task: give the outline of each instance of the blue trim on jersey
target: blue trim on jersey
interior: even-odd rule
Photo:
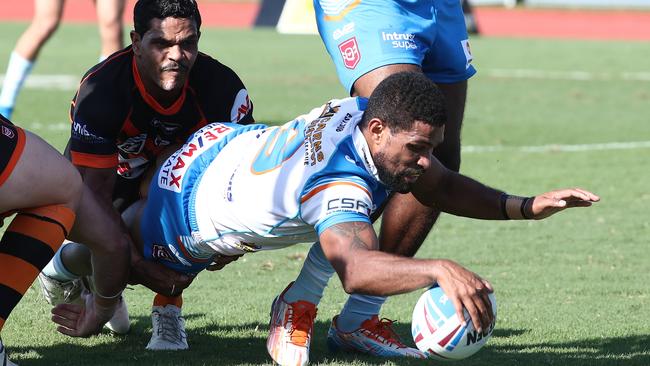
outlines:
[[[357,184],[367,189],[371,196],[370,198],[375,207],[379,207],[388,196],[386,188],[366,169],[361,156],[357,152],[354,146],[353,136],[350,135],[340,141],[336,147],[334,155],[330,158],[326,165],[321,171],[314,175],[306,182],[302,192],[299,196],[299,199],[313,190],[322,185],[334,182],[346,181]],[[371,223],[369,216],[364,215],[357,212],[346,211],[344,212],[337,212],[318,221],[314,226],[318,235],[333,225],[344,222],[348,222],[359,221]],[[367,102],[367,98],[356,98],[358,106],[365,108]],[[353,164],[346,157],[352,158],[357,164]]]
[[[327,229],[337,224],[348,222],[365,222],[371,225],[371,221],[368,216],[361,214],[357,212],[343,212],[328,216],[324,219],[319,221],[314,227],[316,231],[319,236]]]

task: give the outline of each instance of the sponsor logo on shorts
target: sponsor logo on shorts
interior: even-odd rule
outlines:
[[[386,31],[381,31],[381,38],[383,42],[384,47],[390,49],[399,49],[412,50],[418,49],[418,46],[415,40],[415,35],[411,33],[402,33]]]
[[[2,134],[11,139],[15,138],[15,134],[13,130],[5,126],[1,126]]]
[[[174,263],[179,263],[179,261],[170,251],[165,245],[153,244],[152,247],[152,252],[151,254],[154,259],[159,260],[166,261]]]
[[[212,123],[198,130],[186,144],[167,159],[161,168],[157,178],[158,184],[160,188],[180,193],[184,177],[192,162],[206,150],[212,146],[223,136],[233,130],[232,128],[220,123]]]
[[[342,27],[341,28],[337,28],[333,33],[333,40],[337,40],[346,35],[354,31],[355,27],[355,23],[351,22],[346,24]]]
[[[358,64],[360,62],[361,56],[357,42],[356,37],[353,37],[339,44],[339,49],[344,62],[345,67],[349,69],[354,69]]]
[[[470,47],[469,41],[470,40],[466,39],[461,41],[461,45],[463,49],[466,59],[466,69],[468,69],[473,59],[473,58]]]

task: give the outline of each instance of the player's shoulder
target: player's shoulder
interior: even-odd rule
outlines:
[[[135,84],[133,73],[133,54],[131,47],[127,47],[100,63],[92,67],[84,76],[81,81],[73,101],[72,110],[74,120],[81,116],[89,121],[95,121],[114,120],[120,115],[127,110]]]
[[[80,83],[80,88],[89,87],[115,88],[125,81],[133,82],[133,53],[130,46],[112,55],[107,59],[90,68],[84,75]]]
[[[243,83],[238,75],[233,69],[207,54],[200,52],[199,53],[196,60],[190,75],[190,84],[213,87],[218,85],[222,88],[226,86],[240,89],[244,87]],[[219,84],[214,85],[217,80]]]
[[[76,104],[87,102],[91,102],[93,109],[115,108],[115,104],[124,99],[124,94],[130,94],[135,86],[135,80],[133,74],[133,53],[130,46],[114,54],[112,56],[89,69],[81,80],[75,99]]]

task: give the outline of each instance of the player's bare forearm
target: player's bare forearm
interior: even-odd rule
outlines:
[[[370,224],[361,222],[348,222],[334,225],[323,232],[320,236],[321,245],[325,255],[337,272],[346,292],[385,296],[409,292],[438,283],[453,303],[459,318],[463,318],[462,309],[466,308],[474,322],[486,326],[493,320],[488,293],[492,291],[492,286],[484,279],[453,261],[442,259],[414,259],[377,251],[378,244],[374,230]]]
[[[439,182],[438,188],[434,192],[433,198],[437,207],[443,211],[454,215],[479,219],[498,220],[505,219],[500,206],[500,197],[503,192],[487,186],[473,179],[458,173],[448,170],[444,176]]]
[[[320,238],[324,253],[337,272],[347,293],[361,293],[375,295],[390,295],[408,292],[431,285],[435,282],[434,269],[436,260],[422,260],[403,257],[378,251],[378,241],[373,228],[370,224],[362,222],[349,222],[334,225],[323,232]]]
[[[96,289],[100,297],[111,298],[110,301],[101,301],[104,306],[117,303],[120,293],[126,285],[129,273],[131,239],[124,226],[119,215],[112,206],[108,207],[100,201],[89,187],[85,185],[74,228],[70,236],[72,240],[88,246],[92,253],[92,265]]]
[[[444,212],[450,213],[455,215],[479,219],[497,220],[514,219],[543,219],[567,208],[578,207],[587,207],[601,199],[596,195],[581,188],[562,189],[540,194],[532,197],[511,197],[500,191],[487,186],[471,178],[443,168],[437,170],[436,174],[425,174],[414,189],[413,193],[418,200],[430,206],[435,206]]]

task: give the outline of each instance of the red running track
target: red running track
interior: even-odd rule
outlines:
[[[534,38],[598,39],[605,40],[650,40],[650,11],[580,10],[538,9],[524,8],[506,9],[498,7],[475,7],[475,16],[482,35],[487,36]],[[211,26],[237,28],[247,28],[253,26],[259,7],[259,2],[219,2],[198,0],[204,25]],[[33,10],[33,0],[0,0],[0,21],[30,21]],[[64,21],[73,22],[95,22],[95,14],[92,0],[67,0],[64,12]],[[125,21],[130,25],[134,0],[128,0]]]

